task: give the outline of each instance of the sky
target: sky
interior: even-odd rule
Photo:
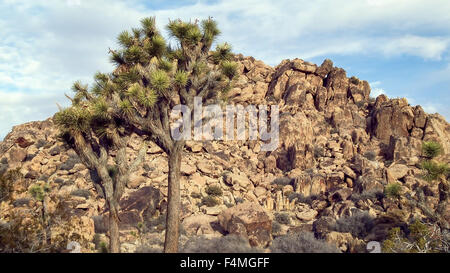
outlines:
[[[228,0],[203,1],[187,0],[183,1],[141,0],[120,1],[108,0],[0,0],[0,141],[11,130],[12,126],[35,120],[43,120],[51,116],[58,110],[57,105],[68,106],[70,101],[63,94],[70,94],[72,83],[78,80],[91,84],[94,72],[110,72],[113,68],[108,57],[108,48],[117,48],[116,36],[122,31],[139,26],[139,22],[143,17],[156,16],[158,26],[166,36],[164,27],[170,19],[180,18],[186,20],[204,19],[210,16],[217,20],[222,33],[218,41],[231,43],[234,52],[255,57],[274,67],[284,59],[300,58],[320,65],[324,59],[328,58],[347,71],[347,76],[355,76],[370,83],[373,97],[383,93],[391,97],[406,97],[412,105],[421,104],[428,113],[438,112],[450,121],[450,1],[446,0]]]

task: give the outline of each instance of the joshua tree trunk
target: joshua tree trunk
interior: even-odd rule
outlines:
[[[181,142],[175,142],[174,149],[170,152],[169,159],[168,194],[167,214],[166,223],[166,229],[165,240],[164,253],[177,253],[178,251],[179,228],[180,196],[180,177],[181,155],[183,146]]]
[[[110,252],[113,253],[120,253],[119,226],[118,209],[116,205],[115,207],[115,202],[108,202],[110,207],[109,222],[110,242]]]

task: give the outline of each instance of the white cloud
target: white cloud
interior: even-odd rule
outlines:
[[[430,37],[423,37],[411,35],[405,35],[407,36],[387,40],[385,44],[380,48],[384,53],[388,55],[396,55],[407,54],[422,57],[426,59],[433,59],[440,60],[443,53],[448,49],[450,42],[450,38]]]
[[[0,101],[0,142],[6,134],[11,130],[12,126],[30,121],[43,120],[53,115],[57,110],[56,101],[62,101],[64,106],[68,106],[63,101],[64,94],[51,94],[28,92],[10,92],[0,91],[0,97],[2,98]]]
[[[436,109],[440,108],[439,106],[434,104],[428,103],[422,106],[422,108],[423,108],[425,112],[430,113],[435,113],[439,111]]]
[[[384,89],[380,88],[375,88],[371,90],[371,97],[376,98],[381,95],[384,94],[386,95],[386,93]]]
[[[384,94],[387,95],[384,89],[380,87],[381,83],[381,81],[376,81],[374,82],[370,82],[369,84],[371,87],[371,91],[370,95],[372,98],[376,98],[380,95]]]
[[[2,0],[0,4],[0,28],[2,32],[0,43],[0,90],[3,100],[0,105],[0,130],[38,117],[46,117],[56,110],[55,102],[64,103],[63,93],[68,91],[72,82],[79,79],[88,82],[95,71],[110,71],[111,67],[107,54],[108,47],[115,47],[114,39],[120,31],[137,25],[142,17],[155,15],[160,29],[166,24],[169,18],[200,19],[212,16],[217,19],[223,34],[219,41],[229,41],[234,47],[234,51],[253,56],[272,65],[278,64],[282,59],[299,57],[306,59],[333,54],[347,55],[370,54],[389,57],[405,54],[438,61],[450,48],[450,0],[435,0],[432,5],[428,1],[416,0],[319,0],[315,1],[265,0],[221,0],[210,3],[199,1],[193,4],[184,4],[167,9],[150,11],[141,0],[124,1],[42,0]],[[375,87],[372,94],[385,92],[381,87]],[[13,103],[10,97],[17,99],[19,95],[21,99]],[[0,137],[6,133],[0,131]]]

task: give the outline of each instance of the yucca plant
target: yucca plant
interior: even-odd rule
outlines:
[[[175,41],[170,47],[156,26],[155,17],[141,19],[141,26],[128,32],[121,32],[118,37],[119,50],[110,50],[110,58],[115,66],[114,72],[107,74],[97,73],[94,78],[96,82],[87,93],[87,87],[78,83],[72,108],[63,110],[54,118],[64,132],[70,132],[79,153],[86,159],[93,158],[95,162],[89,163],[94,170],[97,163],[103,163],[102,155],[109,155],[105,146],[103,152],[97,148],[103,145],[102,137],[109,139],[104,143],[114,143],[115,149],[119,149],[127,132],[134,132],[146,137],[161,147],[169,157],[168,194],[168,201],[166,225],[165,252],[178,252],[180,197],[180,164],[185,141],[172,139],[169,122],[170,110],[180,102],[193,110],[194,97],[202,97],[204,105],[221,99],[221,94],[230,89],[237,74],[238,66],[232,60],[231,46],[227,44],[217,45],[215,50],[210,50],[220,32],[215,21],[209,18],[200,22],[184,22],[180,20],[170,20],[166,27],[171,39]],[[94,139],[89,136],[102,136],[96,145],[86,145]],[[86,150],[85,146],[92,156],[82,155]],[[119,170],[123,169],[119,163]]]
[[[448,164],[443,163],[439,163],[432,160],[427,160],[423,162],[422,161],[421,167],[425,172],[424,179],[428,181],[433,181],[439,179],[441,176],[445,177],[449,174],[450,170]]]
[[[437,161],[435,158],[439,155],[443,153],[443,148],[439,143],[432,141],[423,142],[422,149],[423,154],[426,159],[422,161],[420,167],[424,172],[423,179],[431,183],[431,182],[436,183],[439,193],[437,196],[439,200],[437,207],[433,208],[429,206],[429,202],[426,198],[424,187],[419,186],[414,189],[415,193],[414,197],[409,194],[405,195],[411,206],[420,208],[421,211],[431,220],[436,223],[441,229],[446,230],[450,229],[450,225],[447,219],[447,206],[450,195],[450,186],[449,182],[450,168],[447,163]]]
[[[426,158],[432,159],[438,156],[442,153],[442,147],[438,142],[430,141],[424,141],[422,145],[422,149],[423,153]]]
[[[385,188],[385,192],[384,190],[385,195],[391,198],[396,198],[396,199],[400,198],[401,194],[401,185],[397,183],[394,183],[396,182],[388,184]]]

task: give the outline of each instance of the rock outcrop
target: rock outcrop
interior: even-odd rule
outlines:
[[[345,70],[333,66],[332,61],[326,60],[319,66],[299,59],[285,60],[274,68],[250,57],[236,55],[240,73],[233,88],[228,94],[228,102],[242,105],[275,104],[280,107],[280,139],[278,148],[270,152],[262,151],[259,141],[218,141],[202,142],[188,141],[181,165],[182,223],[187,236],[201,235],[218,236],[233,233],[246,237],[252,245],[264,247],[270,244],[273,234],[300,231],[312,231],[345,251],[357,251],[364,240],[345,232],[335,232],[325,224],[363,209],[379,220],[401,210],[403,222],[416,218],[426,218],[418,208],[410,207],[402,195],[398,201],[381,196],[385,186],[390,183],[400,183],[405,194],[426,183],[421,177],[422,170],[418,168],[421,158],[421,146],[424,141],[432,140],[441,143],[444,151],[439,160],[446,163],[450,162],[450,125],[439,114],[428,114],[419,106],[411,106],[406,99],[390,99],[384,95],[371,99],[369,83],[354,77],[347,78]],[[57,213],[61,207],[77,228],[66,231],[62,222],[55,221],[50,223],[55,237],[83,239],[82,251],[92,251],[92,238],[95,234],[107,235],[107,210],[104,199],[97,194],[95,174],[88,171],[76,154],[58,137],[59,133],[51,118],[44,121],[32,122],[16,126],[0,144],[0,173],[17,170],[21,176],[12,184],[12,194],[8,200],[0,200],[0,224],[11,220],[11,211],[29,213],[43,210],[49,215]],[[167,197],[167,155],[152,142],[147,152],[143,164],[133,175],[127,185],[121,205],[120,219],[121,239],[128,246],[137,244],[136,234],[156,233],[163,236]],[[430,185],[424,196],[435,209],[439,202],[439,189]],[[137,152],[143,140],[134,134],[126,149],[132,159]],[[382,239],[390,225],[380,222],[368,238]],[[45,200],[38,200],[30,194],[30,189],[37,186],[44,189]],[[276,231],[271,231],[274,222],[282,226]]]

